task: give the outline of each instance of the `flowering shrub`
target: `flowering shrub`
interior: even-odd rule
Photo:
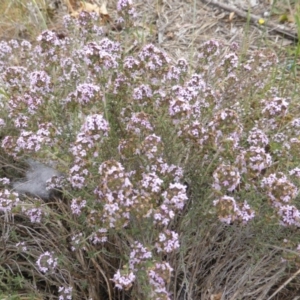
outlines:
[[[219,220],[227,224],[247,224],[255,219],[257,207],[266,206],[266,215],[276,211],[277,223],[300,227],[300,213],[294,201],[298,196],[299,170],[294,155],[298,150],[299,118],[285,118],[293,107],[292,99],[283,97],[279,90],[269,88],[273,67],[278,61],[272,52],[257,51],[240,63],[237,44],[226,47],[217,41],[208,41],[202,45],[196,58],[196,69],[191,68],[184,58],[174,63],[167,54],[152,44],[142,46],[138,53],[125,53],[121,42],[110,40],[94,22],[95,16],[82,12],[77,21],[65,16],[65,24],[68,35],[62,39],[54,31],[43,31],[37,39],[36,45],[23,41],[0,42],[0,63],[1,113],[2,151],[17,162],[30,158],[42,162],[56,161],[59,170],[45,184],[45,189],[58,189],[61,195],[48,204],[36,198],[18,194],[10,189],[9,180],[3,176],[0,183],[5,186],[0,192],[1,222],[6,222],[5,214],[18,217],[14,224],[18,243],[11,237],[17,252],[32,253],[22,258],[36,269],[35,276],[46,282],[43,288],[51,292],[55,286],[57,299],[96,299],[103,292],[109,299],[117,299],[119,293],[138,299],[172,299],[172,259],[180,252],[181,242],[178,221],[182,216],[189,201],[185,180],[191,180],[194,191],[208,189],[205,195],[193,194],[194,209],[204,214],[211,208]],[[135,14],[131,1],[119,1],[117,9],[120,15],[119,22],[129,26]],[[278,171],[277,161],[289,161],[288,170]],[[22,59],[19,65],[15,65],[12,58],[18,54]],[[251,98],[253,94],[264,95],[263,99]],[[20,229],[22,225],[27,228],[26,234]],[[82,284],[78,278],[89,281]],[[209,201],[210,208],[203,206]]]

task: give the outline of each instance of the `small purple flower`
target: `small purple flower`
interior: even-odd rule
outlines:
[[[18,205],[20,201],[18,193],[14,192],[10,192],[9,190],[5,189],[1,191],[0,192],[0,212],[11,212],[14,207]]]
[[[247,141],[252,146],[258,146],[262,147],[266,146],[269,142],[269,140],[266,134],[260,129],[256,127],[254,127],[249,133]]]
[[[159,233],[158,241],[155,243],[155,247],[156,247],[158,253],[162,252],[169,253],[170,253],[179,248],[180,245],[179,244],[178,234],[176,232],[165,229],[163,232]]]
[[[46,94],[50,93],[52,89],[51,86],[51,79],[49,75],[44,71],[34,71],[29,74],[29,76],[30,90],[34,93],[38,92],[38,93],[42,94]]]
[[[106,242],[107,242],[108,238],[107,237],[107,231],[109,231],[105,228],[101,228],[96,231],[92,233],[91,237],[89,239],[92,243],[92,244],[96,245],[98,244],[102,244]]]
[[[142,269],[145,267],[145,263],[151,258],[152,258],[152,254],[147,247],[144,247],[140,242],[136,241],[135,241],[133,245],[131,245],[130,259],[129,262],[129,269],[133,271],[137,271]]]
[[[24,252],[26,252],[28,250],[26,245],[25,242],[19,242],[16,244],[16,248],[17,247],[19,251]]]
[[[109,124],[104,118],[101,114],[95,114],[87,116],[85,121],[81,128],[81,131],[85,133],[87,134],[85,135],[91,135],[90,131],[91,132],[95,133],[94,134],[98,133],[102,133],[103,136],[107,136],[109,131]]]
[[[81,198],[75,198],[77,199],[72,199],[71,208],[72,213],[76,215],[80,215],[82,212],[82,210],[85,206],[86,208],[86,200],[82,200]]]
[[[120,11],[131,6],[132,4],[132,0],[119,0],[117,4],[117,10]]]
[[[166,286],[167,284],[170,280],[173,270],[170,265],[166,262],[162,262],[162,263],[157,262],[154,266],[148,268],[147,274],[148,276],[150,285],[152,288],[154,299],[162,299],[171,300],[170,294],[167,291]]]
[[[274,173],[269,175],[268,177],[264,177],[261,181],[261,187],[266,190],[267,195],[276,207],[277,205],[278,207],[279,203],[284,204],[291,202],[291,200],[295,199],[298,193],[298,188],[291,182],[288,179],[282,172],[277,172],[279,173]]]
[[[148,103],[151,104],[151,99],[153,95],[152,91],[149,85],[141,84],[143,85],[141,85],[133,90],[133,94],[132,96],[134,100],[138,100],[138,103],[142,106],[146,106]]]
[[[1,178],[0,177],[0,182],[4,185],[9,185],[10,183],[10,179],[5,177]]]
[[[31,223],[40,223],[43,215],[43,210],[42,212],[41,208],[27,208],[23,206],[22,208],[22,212],[28,217],[30,218]]]
[[[213,185],[212,185],[215,190],[219,191],[223,189],[228,191],[231,192],[239,185],[241,176],[240,175],[239,170],[235,166],[222,164],[214,171],[213,176],[214,180]]]
[[[269,118],[272,118],[276,116],[284,116],[287,112],[290,101],[290,99],[282,98],[278,97],[274,97],[270,99],[262,100],[261,102],[264,106],[264,108],[262,110],[263,115]]]
[[[84,83],[86,84],[80,84],[76,87],[76,91],[73,93],[72,93],[67,97],[66,102],[71,102],[73,98],[75,102],[82,104],[87,104],[90,102],[99,98],[100,87],[96,85],[92,84]]]
[[[280,205],[277,209],[279,217],[280,215],[280,219],[281,217],[280,224],[284,226],[289,226],[293,225],[299,227],[300,227],[300,212],[295,206],[291,205]]]
[[[58,293],[59,291],[59,296],[58,300],[72,300],[72,292],[73,288],[69,286],[70,287],[61,286],[60,288],[59,286]]]
[[[160,192],[162,184],[163,184],[163,180],[162,180],[158,177],[156,173],[152,172],[150,173],[144,173],[142,174],[143,178],[141,182],[144,189],[152,193],[156,193]]]
[[[288,173],[292,176],[296,176],[294,177],[300,178],[300,168],[298,167],[297,167],[293,169]]]
[[[128,290],[132,285],[135,280],[136,277],[133,272],[130,272],[127,274],[124,272],[121,273],[119,269],[115,274],[112,280],[115,284],[115,287],[121,290]]]
[[[53,272],[57,266],[57,261],[59,260],[55,257],[54,252],[52,252],[46,251],[46,252],[40,255],[36,263],[38,267],[39,270],[43,273],[47,273],[48,271]]]

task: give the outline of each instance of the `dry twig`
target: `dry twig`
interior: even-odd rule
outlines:
[[[222,9],[229,11],[229,12],[233,12],[237,15],[243,18],[248,19],[248,18],[255,24],[259,25],[258,21],[262,18],[261,17],[254,15],[249,12],[245,12],[241,10],[234,6],[223,3],[217,0],[204,0],[207,4],[211,4],[217,6]],[[298,40],[298,34],[295,32],[290,32],[290,30],[282,27],[284,26],[275,23],[271,21],[268,21],[263,25],[278,33],[288,39],[292,40],[295,42],[299,41]]]

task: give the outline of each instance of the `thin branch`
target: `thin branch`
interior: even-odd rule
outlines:
[[[241,17],[246,19],[250,18],[251,21],[257,26],[262,26],[257,22],[262,18],[260,17],[252,14],[239,9],[237,7],[223,3],[222,3],[218,0],[203,0],[204,2],[208,4],[217,6],[220,8],[230,12],[234,12],[237,15]],[[283,25],[280,25],[275,23],[271,21],[266,21],[266,22],[263,26],[267,27],[281,35],[290,40],[293,40],[294,42],[298,42],[298,34],[295,32],[291,32],[291,30],[286,28],[283,28]]]
[[[108,297],[109,295],[109,300],[112,300],[111,290],[110,286],[109,281],[101,267],[99,265],[94,258],[91,258],[92,261],[94,265],[98,270],[101,274],[106,282],[107,285],[108,295],[109,293]]]
[[[300,274],[300,269],[296,272],[287,280],[271,295],[267,300],[270,300],[277,294],[290,282],[299,274]]]

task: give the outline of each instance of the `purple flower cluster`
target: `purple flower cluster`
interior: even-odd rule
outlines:
[[[220,191],[222,190],[232,192],[240,183],[241,177],[238,168],[235,167],[231,165],[226,165],[222,164],[215,170],[213,174],[214,182],[212,186],[215,190]]]
[[[72,300],[72,292],[73,288],[69,286],[70,287],[60,286],[58,290],[59,294],[59,296],[58,300]]]
[[[104,38],[99,42],[91,42],[83,46],[83,49],[77,51],[77,55],[79,55],[81,59],[88,67],[92,74],[96,73],[104,76],[106,71],[112,70],[117,68],[119,64],[118,61],[120,58],[120,46],[119,44],[108,39]]]
[[[109,129],[109,123],[105,120],[101,114],[95,114],[93,115],[88,115],[85,119],[85,121],[81,127],[80,131],[77,135],[76,140],[70,150],[74,158],[74,165],[70,168],[68,180],[74,188],[80,189],[86,185],[86,178],[89,174],[89,171],[87,167],[87,157],[97,157],[98,155],[99,146],[103,141],[104,138],[108,135]]]
[[[132,287],[134,280],[135,282],[136,277],[132,271],[127,272],[118,270],[115,274],[112,280],[115,284],[115,287],[121,290],[123,289],[126,290],[130,289]]]
[[[72,199],[71,206],[70,205],[73,214],[78,215],[80,215],[82,212],[82,210],[85,206],[86,208],[86,200],[82,200],[81,198],[75,198],[77,199]]]
[[[297,167],[293,169],[289,172],[290,177],[291,176],[295,176],[296,178],[300,178],[300,168],[298,167]]]
[[[175,65],[171,66],[171,67],[168,72],[165,80],[171,81],[172,83],[177,84],[179,83],[180,79],[182,79],[187,75],[188,69],[188,65],[187,61],[183,58],[180,58]]]
[[[18,117],[19,115],[23,116],[28,110],[29,115],[33,115],[35,114],[42,103],[42,98],[33,93],[30,93],[26,92],[22,95],[17,95],[12,97],[9,102],[9,116],[12,117]]]
[[[142,177],[143,177],[141,181],[141,185],[144,191],[150,194],[159,194],[162,188],[163,180],[161,180],[155,172],[150,172],[152,173],[142,173]]]
[[[264,107],[262,110],[263,115],[267,118],[270,119],[271,119],[276,116],[277,117],[283,117],[287,112],[290,100],[285,98],[275,97],[274,98],[263,100],[260,102],[262,103]]]
[[[250,145],[256,147],[264,147],[269,144],[269,139],[267,135],[266,135],[264,131],[256,127],[253,127],[249,133],[247,140]]]
[[[141,67],[144,71],[145,73],[149,72],[150,74],[154,74],[162,76],[166,74],[167,74],[169,68],[169,64],[171,61],[167,54],[152,44],[150,44],[143,47],[143,48],[138,55],[138,59],[139,58],[141,63]]]
[[[50,178],[50,179],[46,181],[46,190],[50,191],[51,190],[62,190],[65,185],[66,187],[66,180],[65,176],[57,176],[55,175]]]
[[[152,254],[151,251],[150,251],[139,242],[135,241],[133,245],[131,245],[131,249],[129,261],[129,269],[135,272],[137,272],[137,271],[145,268],[145,262],[150,260],[152,258]]]
[[[123,270],[117,270],[112,280],[115,284],[115,288],[127,290],[131,288],[133,284],[137,277],[136,273],[138,272],[145,271],[148,278],[151,289],[151,299],[163,299],[170,300],[168,292],[166,286],[170,280],[171,274],[173,270],[167,262],[160,263],[156,262],[149,265],[152,258],[152,253],[145,247],[141,243],[136,241],[131,247],[130,257],[128,267],[124,266]],[[171,234],[175,235],[175,240],[178,238],[174,232],[165,231],[167,235]]]
[[[103,208],[102,215],[100,219],[102,222],[101,227],[108,228],[123,228],[129,223],[130,217],[130,212],[135,203],[133,196],[132,184],[122,165],[118,162],[114,160],[103,162],[99,167],[100,181],[99,185],[94,191],[97,196],[99,202],[103,204]]]
[[[132,114],[130,119],[127,123],[126,129],[128,132],[129,133],[138,136],[144,135],[144,136],[152,133],[154,129],[150,122],[149,117],[150,116],[143,112],[137,112],[139,113],[134,113]]]
[[[31,223],[40,223],[43,215],[43,212],[41,208],[35,207],[26,207],[24,204],[22,207],[22,211],[24,214],[25,215],[30,218]]]
[[[264,177],[261,182],[261,187],[266,190],[267,195],[269,199],[273,202],[276,207],[279,203],[284,204],[291,202],[297,196],[298,192],[298,190],[296,186],[288,180],[286,176],[281,172],[277,172],[279,173],[274,173],[269,175],[268,177]]]
[[[167,262],[163,262],[161,263],[155,263],[154,266],[150,267],[148,271],[149,282],[152,289],[151,294],[151,298],[156,299],[167,300],[171,300],[170,294],[168,293],[166,285],[170,281],[171,275],[173,270]]]
[[[137,103],[143,107],[144,106],[151,105],[152,101],[152,97],[153,95],[151,87],[148,85],[143,84],[133,90],[133,99],[136,100]]]
[[[50,272],[54,272],[58,264],[58,260],[55,256],[54,252],[52,252],[46,251],[45,253],[41,254],[36,262],[36,266],[37,265],[40,272],[45,273]]]
[[[84,84],[80,84],[77,86],[75,91],[69,94],[65,101],[67,103],[73,102],[81,104],[83,106],[92,102],[94,103],[98,101],[99,101],[100,95],[100,87],[96,85],[87,83],[82,83]]]
[[[213,118],[209,125],[212,129],[215,134],[217,141],[218,145],[220,141],[221,141],[225,138],[232,138],[234,142],[234,146],[236,147],[238,145],[241,133],[242,133],[243,129],[239,119],[239,117],[236,111],[229,109],[225,109],[216,113]]]
[[[9,191],[10,190],[5,189],[0,191],[0,212],[12,212],[13,208],[17,206],[18,205],[20,201],[18,193]]]
[[[264,169],[266,169],[271,166],[272,162],[272,158],[270,154],[266,152],[265,148],[260,147],[250,146],[250,148],[246,149],[241,149],[239,153],[237,155],[235,162],[241,171],[241,173],[245,173],[251,175],[249,176],[255,177],[261,174]]]
[[[6,84],[6,88],[11,92],[15,92],[15,91],[19,92],[24,90],[28,83],[28,72],[27,68],[19,66],[10,66],[12,67],[7,67],[5,71],[2,76],[3,80]]]
[[[77,233],[79,234],[74,234],[71,238],[71,249],[72,251],[81,250],[86,250],[86,247],[84,246],[85,240],[83,234],[84,233]]]
[[[51,146],[56,143],[61,132],[50,123],[39,123],[38,126],[39,126],[38,131],[34,132],[30,130],[20,129],[19,137],[11,136],[7,135],[2,141],[2,148],[9,154],[15,157],[18,155],[25,153],[37,152],[41,150],[45,146]],[[27,123],[28,119],[26,116],[18,117],[15,121],[16,128],[27,127]]]
[[[250,207],[246,200],[242,205],[237,203],[233,197],[228,196],[224,196],[214,201],[213,202],[214,206],[216,206],[218,217],[220,221],[225,223],[230,224],[236,221],[241,222],[239,223],[245,224],[255,217],[255,213]]]
[[[280,218],[280,224],[284,226],[295,226],[300,227],[300,212],[298,208],[296,206],[292,205],[281,205],[278,208],[277,212]]]
[[[132,21],[136,18],[136,14],[137,15],[134,7],[133,6],[132,0],[118,0],[117,5],[117,9],[119,17],[117,21],[117,22],[122,24],[123,23],[125,22],[126,25],[129,26],[134,22]]]
[[[98,244],[104,243],[108,241],[107,235],[108,229],[104,228],[101,228],[97,230],[94,230],[92,234],[89,239],[90,239],[91,243],[95,245]]]
[[[163,232],[159,233],[158,241],[155,243],[155,247],[156,247],[158,253],[163,252],[167,253],[171,253],[172,252],[180,247],[178,237],[178,233],[165,229]]]
[[[33,71],[28,75],[29,79],[29,87],[30,89],[34,94],[41,95],[50,93],[52,89],[51,88],[51,77],[44,71]]]
[[[153,214],[154,220],[154,224],[158,224],[164,227],[168,225],[173,218],[175,217],[178,212],[182,210],[188,198],[186,194],[186,186],[179,183],[171,183],[168,189],[162,194],[163,200],[162,204],[155,210]]]
[[[297,207],[291,204],[298,194],[298,189],[292,182],[291,183],[283,172],[279,172],[271,174],[267,177],[264,177],[261,181],[261,186],[265,192],[272,205],[275,209],[280,218],[281,224],[286,226],[289,225],[296,225],[298,228],[300,225],[300,212]]]
[[[25,242],[18,242],[16,245],[16,246],[20,252],[26,252],[28,249]]]

